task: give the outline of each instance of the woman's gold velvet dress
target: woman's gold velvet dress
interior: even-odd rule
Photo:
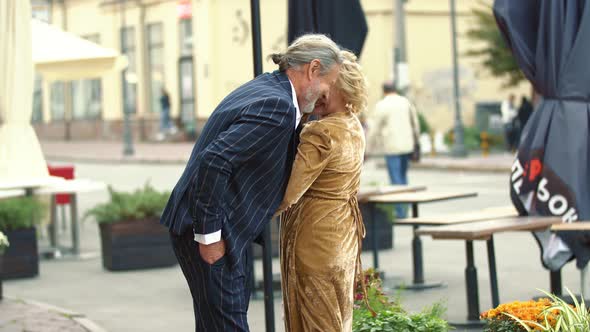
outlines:
[[[364,230],[356,196],[359,189],[365,142],[362,126],[356,116],[348,112],[339,112],[309,123],[303,129],[300,135],[300,143],[285,196],[279,211],[287,210],[281,215],[281,268],[286,330],[290,332],[309,331],[352,331],[353,300],[357,267],[360,263],[359,244],[364,234]]]

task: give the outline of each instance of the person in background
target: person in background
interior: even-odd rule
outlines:
[[[505,134],[506,144],[509,151],[515,151],[517,144],[517,139],[515,133],[516,131],[513,122],[517,115],[517,111],[515,105],[515,94],[510,94],[508,98],[502,102],[501,107],[502,122],[503,122]]]
[[[532,104],[526,96],[523,96],[521,101],[521,105],[519,106],[518,113],[517,117],[519,122],[521,133],[529,119],[532,114],[533,110],[533,106]]]
[[[170,98],[168,93],[165,88],[161,89],[160,103],[161,107],[160,122],[160,131],[157,137],[158,140],[163,140],[167,134],[175,134],[177,130],[175,126],[171,123],[170,116]]]
[[[408,184],[407,174],[409,162],[417,141],[419,124],[416,110],[408,99],[398,94],[394,82],[385,82],[383,86],[384,98],[378,102],[374,111],[370,114],[368,136],[367,141],[370,155],[384,155],[390,179],[392,184],[404,185]],[[405,205],[398,204],[396,207],[396,215],[399,219],[407,217],[407,210]]]

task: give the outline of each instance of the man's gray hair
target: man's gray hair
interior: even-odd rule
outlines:
[[[279,71],[285,71],[290,68],[297,69],[315,59],[319,60],[321,64],[321,69],[320,73],[323,75],[328,73],[333,66],[337,64],[341,64],[344,60],[342,56],[340,47],[333,41],[325,35],[317,34],[307,34],[296,39],[287,49],[285,53],[277,53],[270,55],[274,63],[279,65]]]

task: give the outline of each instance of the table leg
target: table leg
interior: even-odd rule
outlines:
[[[263,260],[264,286],[265,312],[266,332],[275,332],[274,311],[274,300],[273,285],[272,262],[272,253],[271,230],[271,226],[269,222],[265,227],[263,232],[264,232]]]
[[[491,290],[492,304],[493,308],[496,308],[499,304],[499,293],[498,286],[496,265],[494,243],[492,236],[487,242],[488,259],[490,279]]]
[[[375,216],[375,211],[376,207],[375,203],[367,203],[367,207],[369,211],[369,215],[371,226],[371,231],[372,241],[371,241],[373,256],[373,266],[376,272],[379,268],[378,245],[377,234],[377,230]]]
[[[424,277],[423,261],[423,257],[422,242],[420,238],[416,233],[419,227],[413,226],[412,252],[413,264],[413,283],[409,285],[397,287],[412,290],[419,290],[431,288],[435,288],[443,286],[443,283],[441,282],[426,283]],[[418,209],[418,203],[412,203],[412,218],[418,218],[419,214]]]
[[[474,262],[474,258],[473,241],[469,240],[466,243],[466,255],[467,265],[465,271],[466,285],[467,297],[468,321],[479,320],[480,309],[479,308],[479,297],[477,275],[477,270]]]
[[[588,264],[582,269],[581,270],[580,278],[581,286],[581,297],[586,300],[586,299],[590,299],[590,294],[588,291],[587,285],[588,279],[587,281],[588,269]]]
[[[560,269],[556,271],[550,271],[550,283],[551,293],[555,294],[556,296],[561,297],[563,293],[562,292],[562,286],[561,269]]]
[[[57,212],[56,199],[55,195],[50,195],[50,222],[48,226],[48,231],[49,235],[50,245],[53,248],[57,248]]]
[[[450,322],[451,325],[457,328],[480,328],[484,325],[483,321],[479,319],[480,310],[479,305],[479,298],[477,274],[477,270],[474,261],[473,240],[466,240],[466,262],[465,275],[466,285],[467,307],[468,314],[466,321],[458,322]]]
[[[76,256],[80,254],[80,237],[78,217],[77,204],[77,195],[73,193],[70,197],[70,212],[71,224],[72,246],[72,253]]]

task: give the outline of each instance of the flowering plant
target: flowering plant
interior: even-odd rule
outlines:
[[[554,295],[543,291],[548,297],[540,299],[536,301],[519,301],[503,304],[494,309],[489,310],[481,314],[480,318],[486,320],[486,327],[483,332],[519,332],[541,331],[554,332],[561,331],[584,332],[590,332],[590,315],[585,305],[584,301],[578,302],[569,289],[568,292],[574,301],[574,306],[570,305],[560,298]]]
[[[450,330],[450,327],[446,321],[441,318],[445,312],[445,308],[439,303],[435,304],[431,307],[417,314],[411,314],[405,311],[401,306],[399,297],[391,299],[384,293],[380,276],[374,269],[369,269],[364,272],[363,276],[367,291],[367,301],[365,302],[364,294],[361,283],[357,282],[355,293],[355,298],[353,316],[353,332],[379,332],[383,331],[396,332],[413,331],[446,332]],[[367,307],[367,302],[372,309],[376,313],[375,317],[371,312],[371,310]]]
[[[6,248],[10,245],[7,237],[1,230],[0,233],[0,254],[2,254]]]

